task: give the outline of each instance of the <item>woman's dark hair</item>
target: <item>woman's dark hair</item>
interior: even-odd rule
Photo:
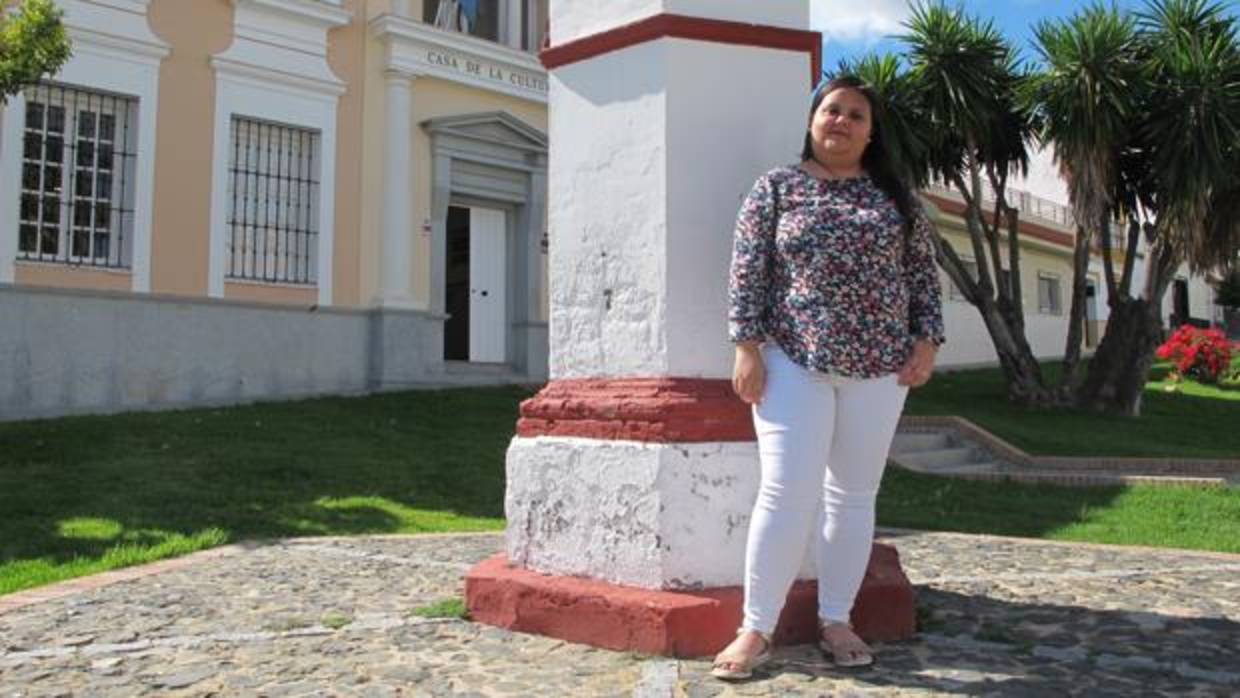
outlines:
[[[906,236],[911,229],[913,214],[913,202],[911,190],[905,181],[898,175],[890,153],[887,148],[884,130],[885,120],[885,109],[882,98],[865,82],[853,76],[838,76],[820,85],[814,94],[810,110],[810,122],[822,102],[829,93],[841,88],[855,90],[866,98],[871,110],[872,126],[871,139],[862,156],[862,165],[879,188],[890,197],[905,220]],[[801,156],[802,160],[816,160],[812,145],[812,136],[807,126]]]

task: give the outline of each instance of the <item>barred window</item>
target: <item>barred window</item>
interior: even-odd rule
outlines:
[[[316,131],[234,116],[231,126],[232,151],[230,157],[227,274],[228,278],[282,283],[313,284],[317,282],[317,267],[320,133]]]
[[[1060,286],[1060,279],[1058,275],[1039,271],[1038,280],[1039,311],[1046,314],[1062,314],[1062,308]]]
[[[22,161],[18,259],[118,268],[130,267],[132,257],[133,199],[132,186],[136,156],[136,99],[62,85],[39,84],[24,91],[26,104]]]

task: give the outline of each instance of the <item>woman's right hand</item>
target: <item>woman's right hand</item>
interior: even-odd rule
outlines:
[[[765,368],[758,343],[742,343],[736,345],[732,383],[734,391],[741,400],[749,404],[757,404],[761,399],[763,393],[765,381]]]

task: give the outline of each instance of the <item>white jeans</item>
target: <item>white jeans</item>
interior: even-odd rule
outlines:
[[[875,502],[890,446],[907,393],[893,375],[867,380],[839,378],[812,372],[794,363],[773,343],[762,348],[767,374],[762,400],[753,410],[761,463],[761,485],[752,513],[748,534],[745,578],[744,629],[773,632],[813,530],[817,557],[819,617],[825,621],[847,621],[869,560],[875,522]]]

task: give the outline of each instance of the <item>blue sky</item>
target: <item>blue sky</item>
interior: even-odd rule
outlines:
[[[902,52],[901,43],[885,37],[904,32],[900,25],[908,15],[907,0],[811,0],[812,28],[824,33],[824,68],[833,68],[841,57],[856,57],[870,50]],[[1091,3],[1084,0],[962,0],[961,4],[971,13],[983,17],[993,18],[998,28],[1020,49],[1023,56],[1030,59],[1037,57],[1031,45],[1032,26],[1041,19],[1066,17]],[[1116,0],[1120,8],[1140,9],[1145,4],[1143,0]],[[1233,0],[1223,0],[1223,5],[1231,5],[1234,14],[1238,3]]]

